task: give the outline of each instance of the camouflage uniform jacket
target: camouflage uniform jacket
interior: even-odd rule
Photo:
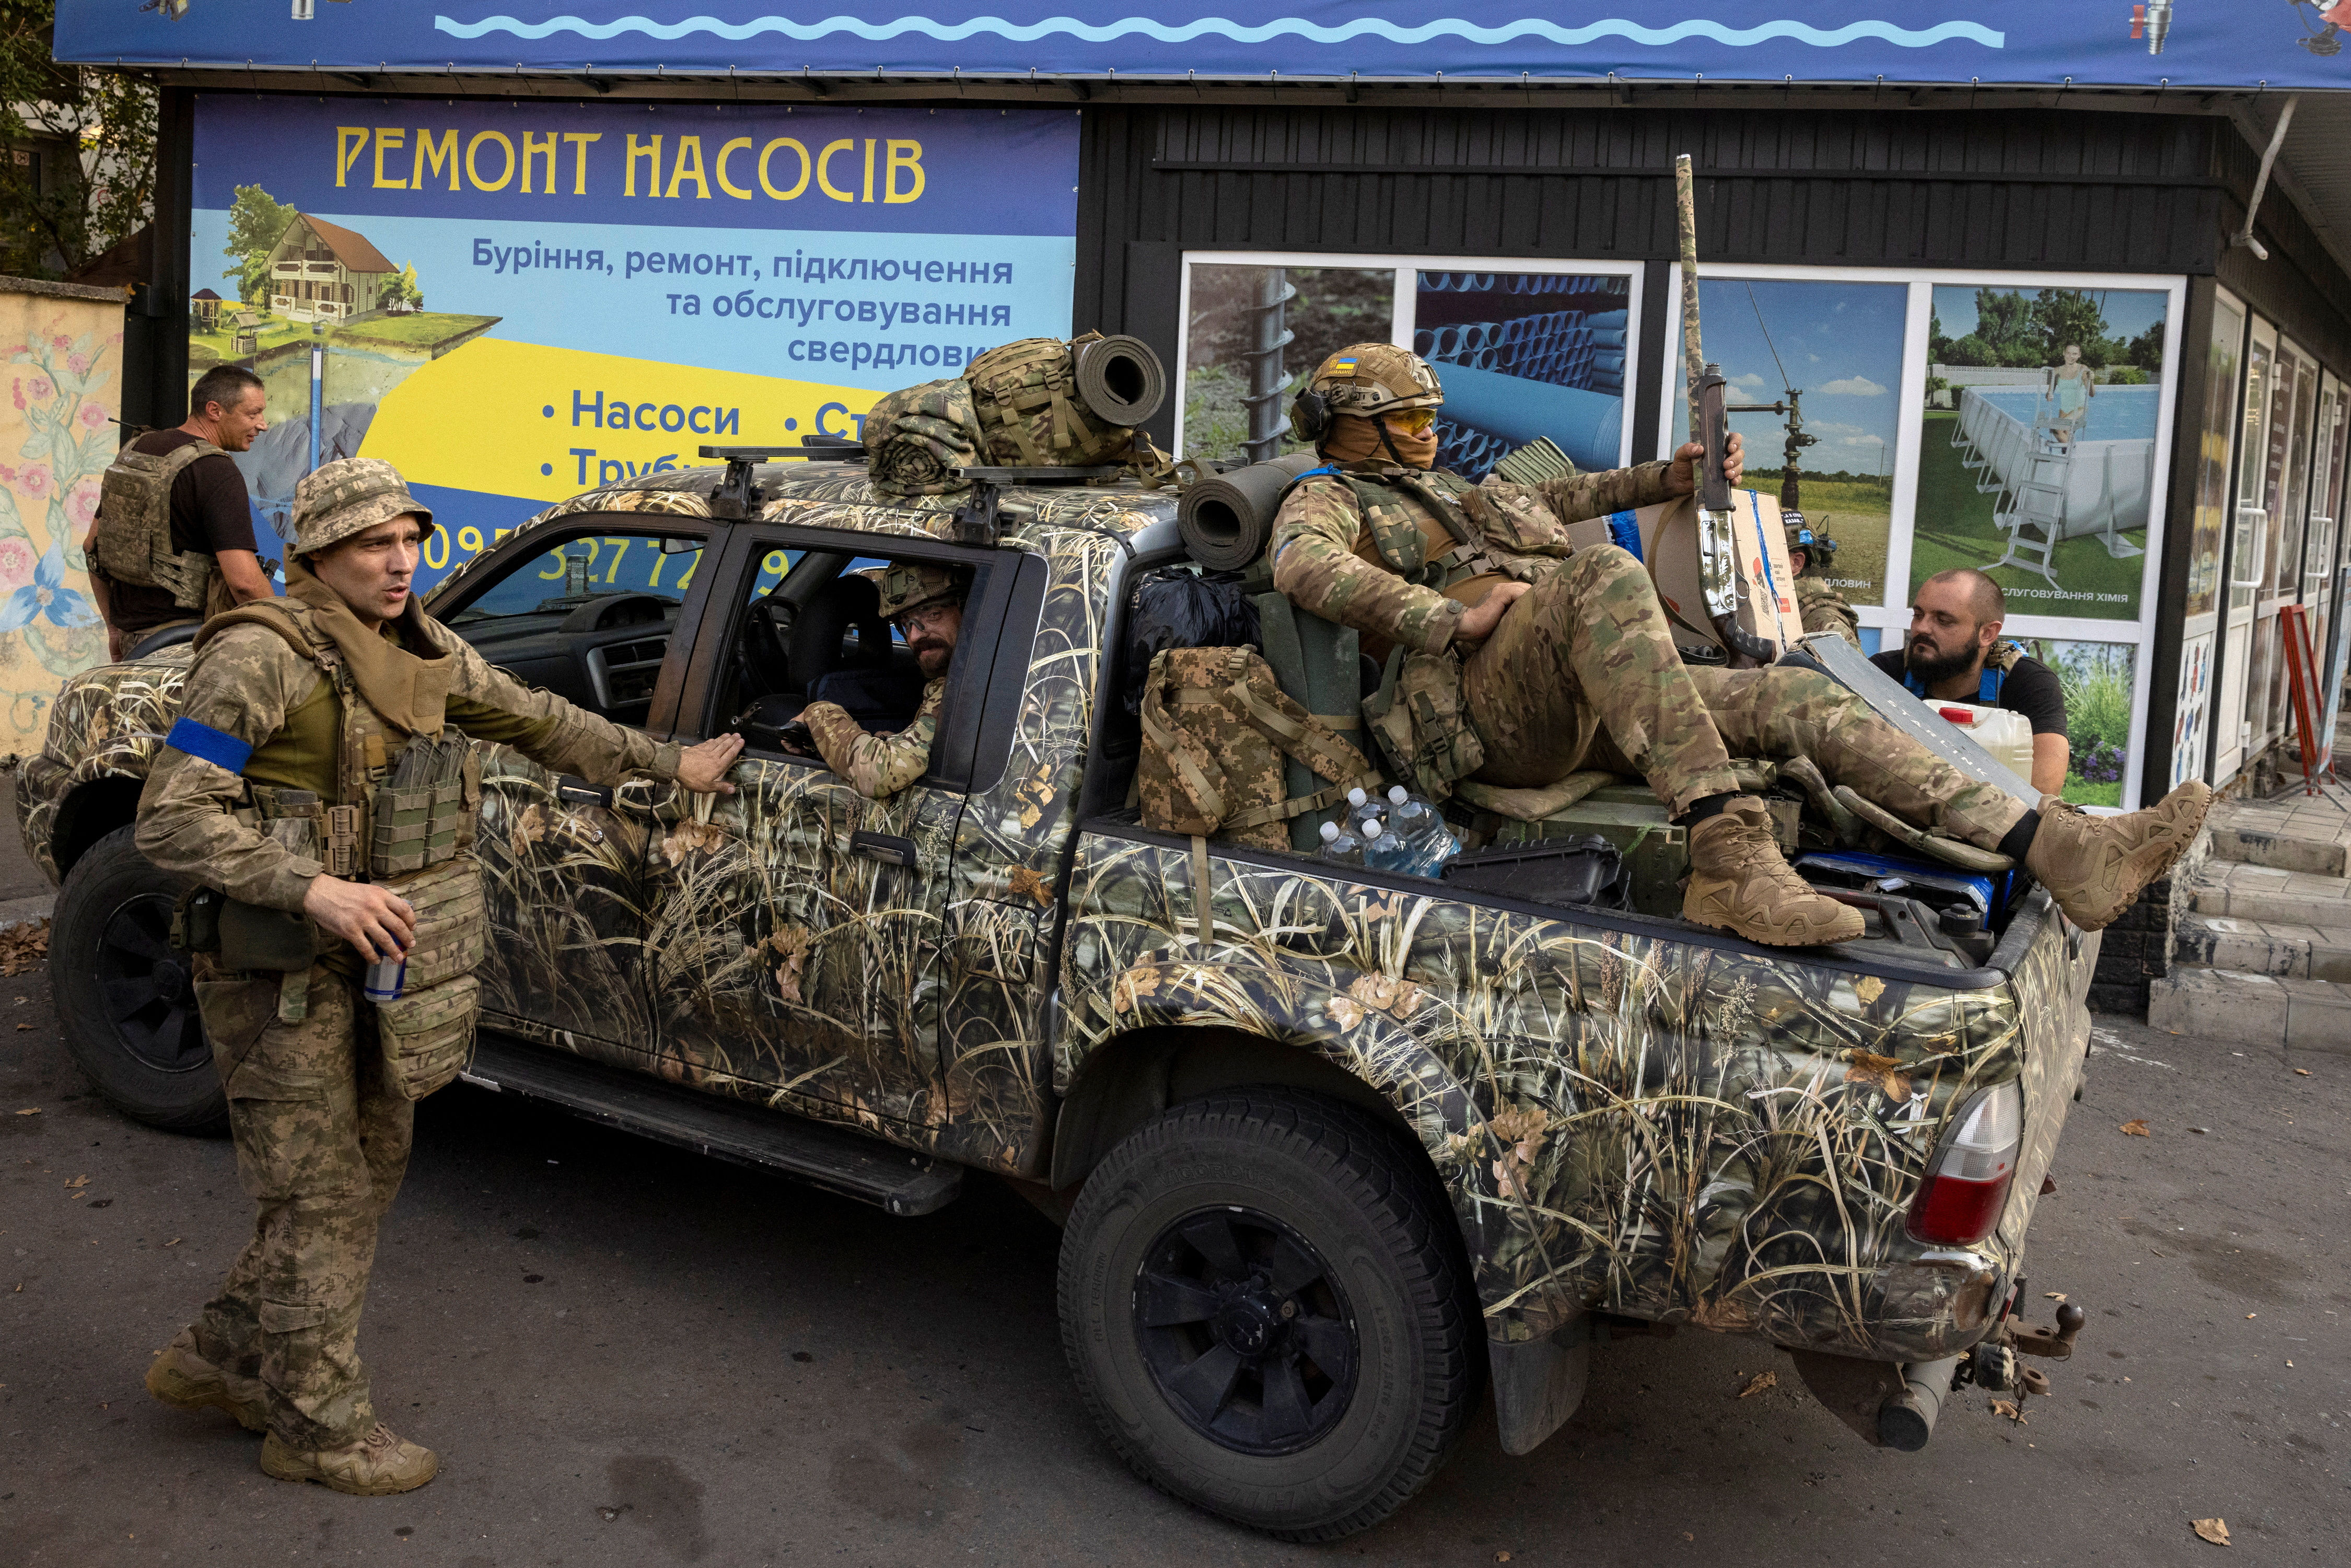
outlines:
[[[1802,628],[1806,632],[1834,632],[1857,648],[1860,644],[1856,614],[1842,593],[1823,581],[1806,576],[1796,580],[1797,599]]]
[[[182,716],[254,748],[239,773],[172,747],[159,748],[141,797],[135,839],[141,851],[161,868],[191,875],[246,904],[299,911],[309,883],[325,870],[319,859],[298,854],[239,813],[250,784],[315,790],[328,806],[341,803],[336,744],[340,720],[305,711],[322,702],[340,713],[333,684],[277,632],[259,625],[235,625],[201,647],[183,687]],[[419,612],[411,622],[454,661],[444,721],[475,740],[507,743],[546,768],[608,784],[642,773],[664,781],[674,779],[680,748],[617,725],[499,672],[453,633]],[[311,736],[325,743],[285,745],[284,741]]]
[[[883,799],[904,789],[925,772],[944,697],[946,680],[944,675],[927,681],[915,718],[905,729],[895,733],[870,733],[841,706],[829,702],[813,703],[800,714],[829,768],[867,798]]]
[[[1374,549],[1364,507],[1349,479],[1383,484],[1410,522],[1426,532],[1433,522],[1426,501],[1402,486],[1434,476],[1383,464],[1364,464],[1347,470],[1346,476],[1315,476],[1294,487],[1280,507],[1271,540],[1277,589],[1308,612],[1418,653],[1434,653],[1448,650],[1466,607],[1441,591],[1449,574],[1433,564],[1407,576]],[[1491,480],[1469,493],[1463,507],[1482,535],[1483,564],[1518,580],[1533,581],[1553,570],[1568,550],[1563,530],[1568,524],[1672,498],[1666,486],[1667,463],[1657,462],[1614,471],[1577,475],[1529,486]]]

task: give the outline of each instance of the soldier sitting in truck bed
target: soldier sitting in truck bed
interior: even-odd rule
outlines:
[[[870,733],[846,707],[832,700],[813,701],[799,716],[807,735],[807,747],[861,794],[878,800],[897,793],[926,772],[949,669],[960,632],[968,574],[962,570],[903,561],[873,571],[880,595],[880,611],[905,640],[926,682],[914,722],[896,733]]]
[[[1782,665],[1740,671],[1685,666],[1646,570],[1613,545],[1568,551],[1565,524],[1691,493],[1703,448],[1691,443],[1667,463],[1521,486],[1477,486],[1432,466],[1441,387],[1426,361],[1385,343],[1343,349],[1322,364],[1293,406],[1292,426],[1330,465],[1307,475],[1284,500],[1273,535],[1275,586],[1305,610],[1358,629],[1369,651],[1405,650],[1364,716],[1395,768],[1433,795],[1466,777],[1506,787],[1544,787],[1583,768],[1641,774],[1689,835],[1684,918],[1771,946],[1802,946],[1858,939],[1865,928],[1858,911],[1812,888],[1781,856],[1762,801],[1739,792],[1729,758],[1808,757],[1825,774],[1904,818],[2019,861],[2078,926],[2094,931],[2111,922],[2192,842],[2210,800],[2206,785],[2185,783],[2152,809],[2098,819],[2052,797],[2036,812],[1995,786],[1967,779],[1822,674]],[[1735,485],[1740,465],[1735,437],[1724,466]]]

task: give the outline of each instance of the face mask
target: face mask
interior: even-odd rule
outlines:
[[[1432,425],[1416,435],[1406,435],[1369,417],[1343,413],[1335,417],[1331,434],[1322,444],[1322,453],[1332,461],[1343,465],[1377,461],[1400,461],[1405,466],[1424,469],[1433,465],[1437,444]]]

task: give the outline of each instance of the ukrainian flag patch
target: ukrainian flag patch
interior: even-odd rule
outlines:
[[[1355,372],[1358,361],[1356,356],[1348,355],[1332,358],[1328,366],[1328,373],[1334,375],[1352,375]]]

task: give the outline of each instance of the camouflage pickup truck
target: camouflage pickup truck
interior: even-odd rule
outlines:
[[[1113,1446],[1153,1484],[1229,1518],[1299,1541],[1338,1538],[1392,1512],[1442,1466],[1491,1385],[1505,1449],[1525,1453],[1574,1412],[1594,1343],[1680,1326],[1756,1336],[1789,1350],[1810,1387],[1869,1444],[1917,1448],[1955,1385],[2011,1385],[2015,1351],[2063,1352],[2080,1320],[2034,1334],[2016,1323],[2027,1226],[2084,1065],[2094,944],[2034,889],[2002,905],[1973,945],[1949,937],[1924,906],[1891,894],[1871,903],[1869,936],[1830,950],[1769,950],[1649,914],[1469,893],[1454,883],[1149,831],[1125,805],[1140,742],[1122,696],[1122,621],[1137,573],[1182,560],[1173,497],[1123,484],[1009,486],[982,528],[935,501],[884,503],[848,462],[668,472],[554,506],[441,583],[429,607],[499,665],[618,720],[684,740],[737,727],[749,742],[728,800],[641,783],[606,792],[488,747],[481,847],[493,923],[486,1032],[467,1079],[917,1215],[939,1207],[976,1172],[1011,1182],[1065,1222],[1059,1306],[1072,1373]],[[67,683],[17,793],[27,847],[60,885],[51,964],[72,1051],[103,1094],[131,1117],[192,1130],[218,1123],[224,1107],[169,921],[180,891],[138,856],[130,830],[142,778],[177,706],[184,653],[98,669]],[[921,691],[857,567],[901,559],[967,566],[975,579],[927,775],[894,798],[870,801],[781,744],[812,683],[844,667]]]

